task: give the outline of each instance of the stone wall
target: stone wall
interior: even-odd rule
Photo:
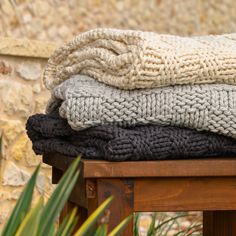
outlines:
[[[35,113],[44,111],[44,106],[50,94],[45,89],[40,78],[45,64],[48,57],[54,49],[56,45],[51,43],[42,44],[41,42],[0,38],[0,133],[3,139],[2,150],[0,154],[0,231],[6,218],[32,172],[41,161],[41,157],[35,155],[32,150],[30,141],[27,137],[25,131],[25,123],[28,116]],[[51,169],[43,163],[37,183],[35,194],[35,199],[42,194],[47,198],[53,188],[50,182]]]
[[[231,32],[236,30],[236,7],[235,0],[69,0],[65,1],[61,0],[16,0],[12,1],[6,0],[0,0],[0,34],[5,36],[24,37],[32,39],[48,40],[53,41],[62,41],[70,39],[74,35],[82,31],[97,27],[109,27],[126,28],[148,30],[164,33],[169,33],[185,35]]]

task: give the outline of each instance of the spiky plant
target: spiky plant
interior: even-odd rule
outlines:
[[[105,236],[107,235],[112,236],[119,235],[125,227],[131,221],[131,216],[125,219],[108,234],[108,228],[106,223],[102,224],[96,228],[95,224],[112,202],[113,198],[112,196],[103,202],[94,213],[91,215],[75,233],[74,230],[78,219],[75,208],[68,216],[66,216],[58,228],[57,222],[59,215],[71,192],[78,178],[79,174],[78,167],[80,159],[78,156],[71,165],[60,180],[56,188],[47,202],[45,204],[42,197],[39,199],[35,206],[31,207],[33,192],[36,182],[36,180],[40,167],[38,166],[29,180],[26,186],[18,200],[2,232],[1,236],[23,236],[27,235],[36,236],[71,236],[69,235],[82,236],[88,235]]]

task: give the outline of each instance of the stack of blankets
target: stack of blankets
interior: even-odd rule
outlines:
[[[49,60],[44,72],[43,81],[47,89],[51,90],[51,97],[47,105],[46,114],[36,114],[28,118],[26,126],[28,135],[32,142],[35,153],[40,154],[55,152],[70,156],[76,156],[80,154],[85,158],[115,161],[154,160],[167,159],[216,157],[236,156],[236,34],[229,34],[213,36],[184,37],[129,30],[105,29],[96,29],[81,34],[68,43],[56,50]]]

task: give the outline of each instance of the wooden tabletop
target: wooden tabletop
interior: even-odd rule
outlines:
[[[180,160],[172,160],[150,161],[122,162],[110,162],[99,160],[88,160],[82,159],[80,165],[84,178],[95,178],[136,177],[174,177],[207,176],[236,176],[236,158],[225,158],[212,158]],[[52,166],[58,169],[66,170],[74,158],[69,157],[58,154],[48,154],[43,157],[43,162]]]

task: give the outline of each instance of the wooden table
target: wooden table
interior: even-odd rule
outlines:
[[[205,236],[236,236],[236,159],[222,158],[215,159],[176,160],[158,161],[134,162],[111,162],[91,160],[82,160],[79,167],[81,171],[80,177],[61,216],[63,218],[66,213],[75,205],[79,207],[80,220],[79,225],[83,222],[89,214],[95,210],[108,196],[114,195],[115,198],[110,208],[110,228],[112,228],[127,216],[133,212],[184,211],[203,211],[203,231]],[[43,156],[43,162],[52,166],[52,182],[57,183],[63,173],[68,167],[73,159],[68,157],[56,154],[51,154]],[[128,236],[132,236],[132,222],[123,235]]]

